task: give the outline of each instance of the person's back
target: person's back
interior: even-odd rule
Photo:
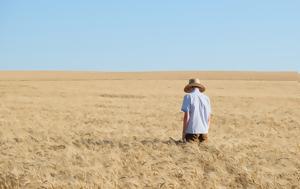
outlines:
[[[198,140],[201,142],[207,140],[207,136],[209,128],[210,122],[210,118],[211,110],[210,101],[209,97],[203,94],[205,87],[201,85],[198,79],[191,79],[186,87],[185,87],[184,91],[188,93],[184,98],[181,110],[184,112],[183,128],[183,132],[182,134],[183,140],[189,141],[193,141]]]

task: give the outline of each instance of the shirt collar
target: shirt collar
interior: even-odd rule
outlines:
[[[200,94],[200,92],[199,88],[195,87],[192,91],[193,92],[199,92]]]

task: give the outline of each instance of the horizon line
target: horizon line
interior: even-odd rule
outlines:
[[[150,73],[157,72],[155,73],[164,72],[246,72],[267,73],[296,73],[300,74],[300,71],[294,70],[128,70],[124,71],[112,70],[69,70],[58,70],[53,69],[42,70],[44,69],[38,70],[34,70],[36,69],[30,70],[4,70],[0,69],[0,72],[89,72],[108,73]]]

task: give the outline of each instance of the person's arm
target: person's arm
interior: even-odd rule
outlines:
[[[212,114],[211,105],[209,97],[207,97],[208,101],[207,109],[208,111],[208,125],[210,128],[211,124],[211,120]]]
[[[181,106],[181,111],[184,112],[183,123],[182,136],[182,140],[185,141],[185,132],[187,128],[189,119],[189,114],[190,106],[191,102],[190,104],[190,99],[189,95],[185,95],[183,101],[182,108]]]
[[[188,112],[184,112],[183,123],[182,138],[183,141],[185,141],[185,136],[186,132],[185,134],[187,128],[189,119],[189,115]]]

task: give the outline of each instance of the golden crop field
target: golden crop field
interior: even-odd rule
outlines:
[[[189,78],[196,74],[182,73],[172,74],[160,73],[158,77],[145,73],[145,80],[142,74],[136,75],[116,74],[110,77],[104,74],[96,76],[88,73],[80,76],[66,73],[44,77],[42,73],[29,75],[18,73],[1,73],[0,84],[0,188],[203,188],[300,188],[300,87],[298,81],[291,81],[294,76],[284,75],[284,79],[269,76],[263,81],[263,75],[256,76],[261,80],[255,80],[255,74],[245,80],[241,78],[220,79],[221,72],[214,81],[212,73],[209,79],[201,79],[207,88],[206,94],[210,97],[213,111],[212,124],[209,133],[209,140],[207,144],[181,143],[182,119],[181,105],[184,94],[183,89]],[[62,78],[64,74],[69,76]]]

